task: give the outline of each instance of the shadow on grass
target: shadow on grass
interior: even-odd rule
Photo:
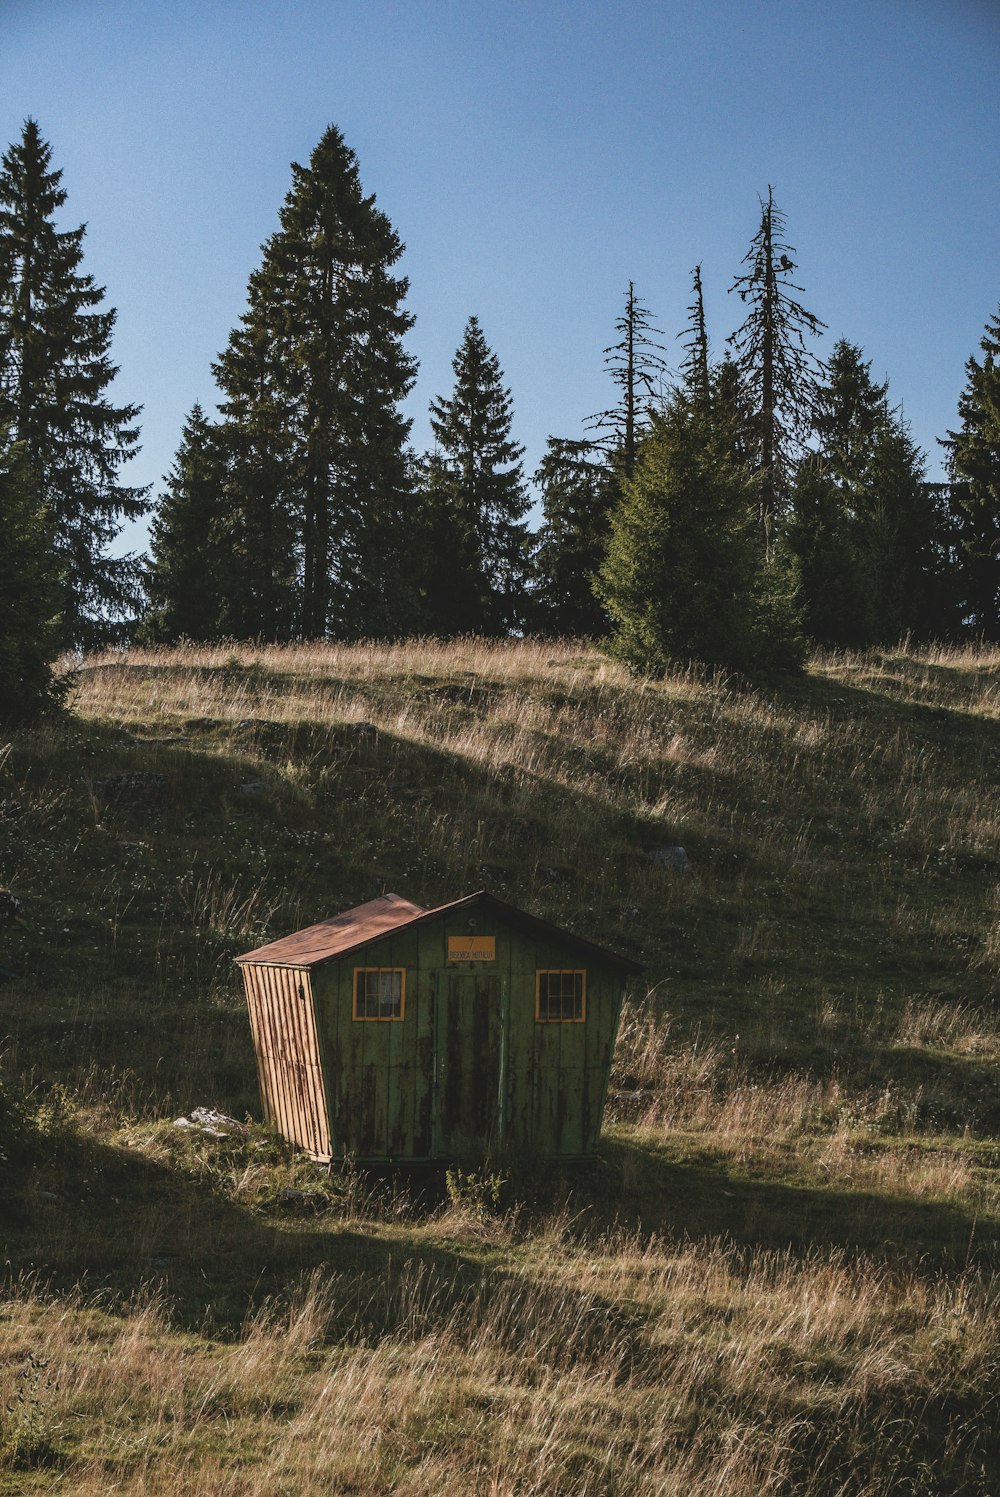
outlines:
[[[80,1286],[112,1307],[125,1307],[144,1286],[161,1286],[177,1323],[185,1329],[231,1337],[267,1299],[288,1297],[313,1269],[323,1269],[333,1292],[333,1333],[348,1340],[383,1335],[411,1322],[422,1304],[436,1321],[488,1281],[492,1291],[512,1276],[503,1266],[507,1251],[475,1236],[433,1236],[432,1208],[441,1199],[440,1180],[426,1171],[397,1171],[392,1180],[403,1190],[423,1198],[423,1206],[378,1225],[354,1218],[265,1216],[229,1198],[207,1181],[191,1177],[139,1153],[71,1134],[57,1143],[50,1157],[39,1156],[32,1184],[0,1202],[3,1252],[7,1275],[33,1274],[58,1295]],[[588,1240],[612,1228],[686,1242],[722,1242],[739,1248],[789,1251],[804,1258],[833,1249],[925,1273],[994,1264],[1000,1249],[1000,1221],[942,1203],[841,1188],[826,1189],[738,1177],[709,1153],[679,1160],[651,1142],[605,1138],[599,1159],[576,1167],[523,1169],[514,1182],[528,1233],[562,1206],[571,1233]],[[622,1308],[608,1305],[607,1315],[620,1316]]]
[[[387,1333],[413,1308],[407,1297],[416,1279],[434,1282],[439,1310],[477,1284],[486,1272],[486,1260],[455,1245],[419,1241],[411,1234],[385,1234],[357,1219],[342,1220],[333,1216],[269,1218],[230,1199],[206,1181],[193,1178],[134,1151],[71,1135],[61,1140],[49,1158],[39,1157],[33,1181],[0,1197],[0,1249],[9,1280],[32,1275],[48,1291],[62,1296],[78,1289],[112,1309],[126,1309],[137,1293],[154,1286],[162,1291],[176,1323],[184,1329],[226,1337],[237,1334],[247,1317],[269,1300],[287,1298],[315,1268],[325,1270],[333,1291],[334,1325],[348,1339]]]
[[[734,1174],[723,1161],[709,1152],[680,1160],[650,1141],[604,1138],[599,1163],[588,1167],[588,1180],[576,1199],[588,1198],[587,1215],[595,1227],[616,1225],[646,1234],[661,1233],[687,1240],[721,1239],[742,1247],[789,1251],[807,1256],[818,1251],[839,1250],[914,1268],[951,1270],[973,1264],[991,1266],[1000,1252],[1000,1218],[978,1215],[949,1203],[854,1189],[831,1180],[829,1188],[753,1179]]]
[[[445,1328],[456,1344],[500,1346],[535,1368],[608,1368],[631,1389],[669,1384],[678,1348],[658,1341],[642,1308],[531,1274],[531,1261],[520,1256],[521,1273],[472,1245],[404,1230],[389,1234],[359,1222],[274,1224],[141,1155],[75,1139],[63,1147],[57,1199],[31,1195],[12,1225],[6,1246],[7,1272],[14,1277],[29,1269],[56,1295],[78,1287],[112,1313],[128,1314],[137,1293],[155,1286],[176,1329],[223,1340],[239,1336],[250,1316],[270,1304],[277,1326],[288,1325],[304,1278],[314,1269],[322,1269],[327,1302],[314,1335],[331,1344],[374,1346],[384,1337],[416,1340]],[[792,1250],[806,1256],[833,1248],[863,1252],[926,1272],[989,1259],[998,1246],[994,1222],[973,1244],[970,1219],[945,1207],[735,1180],[709,1163],[673,1162],[655,1148],[611,1141],[587,1170],[542,1172],[547,1193],[571,1190],[568,1207],[588,1206],[589,1230],[613,1224],[686,1240]],[[787,1490],[865,1491],[875,1440],[882,1461],[891,1460],[898,1491],[923,1492],[932,1469],[937,1492],[992,1492],[1000,1458],[992,1395],[951,1375],[929,1388],[923,1379],[890,1379],[845,1416],[841,1400],[804,1396],[796,1385],[768,1403],[757,1386],[730,1388],[730,1361],[708,1357],[700,1397],[766,1426],[794,1412],[796,1437]],[[298,1412],[299,1404],[268,1408],[268,1418]],[[301,1350],[316,1349],[308,1330]]]
[[[443,1332],[457,1343],[474,1346],[479,1335],[551,1367],[570,1368],[582,1360],[602,1365],[612,1348],[618,1377],[658,1378],[666,1373],[665,1353],[643,1334],[649,1313],[602,1295],[513,1269],[501,1250],[474,1232],[433,1235],[431,1212],[381,1224],[356,1218],[269,1219],[227,1198],[204,1181],[189,1178],[135,1152],[69,1137],[60,1144],[58,1177],[41,1190],[36,1183],[18,1201],[0,1198],[3,1275],[13,1287],[26,1278],[46,1297],[74,1297],[124,1318],[155,1293],[175,1330],[229,1341],[247,1333],[254,1316],[288,1328],[315,1272],[320,1274],[318,1314],[309,1336],[337,1345],[375,1345],[388,1336],[408,1341]],[[435,1183],[428,1171],[397,1173],[394,1183],[427,1188],[427,1208],[435,1205]]]

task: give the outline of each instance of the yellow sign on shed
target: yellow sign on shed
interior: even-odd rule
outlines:
[[[465,936],[448,936],[448,961],[496,961],[496,936],[484,936],[469,935]]]

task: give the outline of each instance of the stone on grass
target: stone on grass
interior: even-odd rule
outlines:
[[[194,1130],[206,1136],[217,1138],[224,1138],[234,1134],[243,1134],[244,1128],[237,1120],[214,1109],[203,1107],[195,1107],[189,1115],[176,1118],[173,1123],[174,1128]]]

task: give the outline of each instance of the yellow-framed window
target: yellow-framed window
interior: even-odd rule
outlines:
[[[536,969],[536,1022],[584,1022],[586,1018],[586,969]]]
[[[405,1007],[405,968],[354,968],[354,979],[353,1019],[372,1021],[398,1021],[403,1019]]]

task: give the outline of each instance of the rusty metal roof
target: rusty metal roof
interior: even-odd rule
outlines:
[[[484,891],[480,891],[428,910],[395,894],[388,894],[235,958],[237,963],[303,967],[313,967],[386,937],[398,930],[468,907],[482,907],[510,924],[546,939],[555,939],[595,961],[628,974],[638,974],[643,970],[642,965],[528,913]]]
[[[394,930],[426,912],[424,908],[393,893],[389,893],[244,954],[235,959],[237,963],[309,967],[350,951]]]

